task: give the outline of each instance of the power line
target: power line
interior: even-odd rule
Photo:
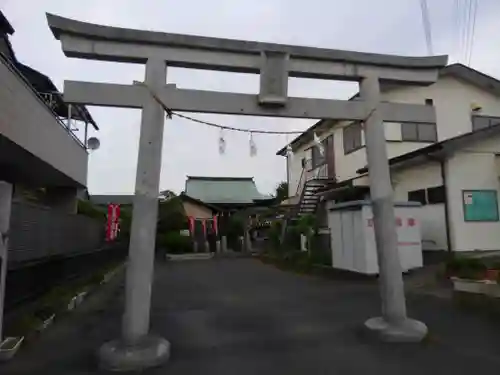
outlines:
[[[473,7],[472,8],[472,17],[471,15],[472,20],[472,24],[470,36],[469,41],[469,46],[467,58],[467,65],[470,66],[472,57],[474,42],[475,32],[475,28],[477,16],[478,1],[476,0],[472,0]]]
[[[458,53],[458,52],[460,48],[460,30],[461,28],[460,23],[461,1],[462,0],[454,0],[454,4],[453,17],[454,28],[453,32],[457,34],[454,35],[453,41],[454,43],[453,49],[454,53]]]
[[[432,35],[431,32],[431,25],[429,17],[428,7],[427,4],[427,0],[420,0],[421,11],[425,37],[426,41],[427,51],[429,55],[433,55]]]
[[[467,59],[470,43],[471,30],[472,16],[471,18],[472,12],[472,7],[473,3],[472,0],[467,0],[466,9],[465,8],[466,16],[466,26],[465,30],[464,49],[463,61],[466,65],[467,63]]]
[[[467,42],[467,28],[468,30],[467,11],[468,7],[467,0],[457,0],[458,6],[457,13],[457,35],[458,43],[457,56],[459,61],[464,62],[464,59]]]

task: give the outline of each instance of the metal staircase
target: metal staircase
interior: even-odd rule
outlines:
[[[296,197],[298,197],[298,201],[296,203],[284,217],[281,234],[281,242],[283,242],[289,225],[297,220],[302,216],[310,214],[315,214],[320,201],[320,197],[317,192],[326,188],[336,182],[336,178],[328,178],[327,165],[323,165],[313,170],[310,169],[311,160],[307,160],[303,168],[297,189]]]

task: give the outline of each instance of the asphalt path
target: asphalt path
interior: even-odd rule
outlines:
[[[152,374],[188,375],[193,374],[241,375],[252,374],[388,374],[469,374],[484,371],[496,371],[500,365],[500,345],[499,324],[474,314],[458,311],[449,301],[430,296],[408,294],[409,315],[428,323],[430,336],[423,344],[386,344],[372,341],[360,334],[359,328],[366,319],[379,314],[380,306],[377,286],[374,282],[330,280],[282,271],[254,259],[211,259],[158,264],[155,273],[151,319],[152,330],[168,339],[173,346],[170,362],[163,367],[146,371]],[[117,336],[119,332],[123,302],[123,281],[116,281],[83,305],[78,312],[58,322],[37,341],[24,350],[9,364],[0,366],[0,374],[98,374],[95,351],[101,343]]]

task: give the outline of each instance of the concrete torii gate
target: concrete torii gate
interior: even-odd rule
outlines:
[[[123,338],[104,344],[100,351],[101,365],[114,369],[135,369],[159,364],[169,358],[169,344],[165,339],[149,336],[149,321],[151,289],[164,118],[163,105],[175,111],[320,119],[359,120],[365,122],[366,149],[370,174],[370,186],[380,274],[380,285],[382,304],[382,316],[367,320],[364,326],[384,339],[394,341],[419,341],[425,336],[427,329],[423,323],[407,318],[403,281],[397,246],[393,200],[383,126],[383,121],[398,122],[436,123],[434,106],[380,102],[380,83],[426,85],[434,83],[437,79],[439,69],[447,64],[447,56],[423,57],[407,57],[365,53],[165,33],[110,27],[86,23],[47,14],[48,23],[55,37],[61,41],[63,51],[67,57],[145,64],[145,80],[143,85],[130,85],[65,81],[64,98],[66,102],[91,105],[142,109],[142,115],[133,217],[126,285],[126,303],[123,321]],[[166,83],[166,66],[260,74],[260,92],[256,95],[181,89]],[[287,97],[288,77],[299,77],[360,82],[361,99],[352,101]]]

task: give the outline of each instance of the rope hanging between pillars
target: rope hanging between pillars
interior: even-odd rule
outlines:
[[[257,154],[257,146],[254,138],[254,134],[277,135],[300,135],[305,131],[274,131],[255,129],[245,129],[222,125],[198,119],[172,111],[159,97],[155,91],[149,87],[145,82],[133,81],[134,85],[137,85],[145,87],[153,98],[160,104],[166,113],[169,120],[174,116],[197,123],[220,129],[220,134],[218,138],[218,152],[222,155],[226,153],[227,143],[224,133],[225,130],[245,133],[249,134],[249,152],[251,157],[255,157]]]

